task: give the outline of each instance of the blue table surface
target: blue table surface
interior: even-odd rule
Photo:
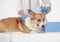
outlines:
[[[45,31],[48,32],[60,32],[60,22],[48,22],[46,26],[45,27]]]

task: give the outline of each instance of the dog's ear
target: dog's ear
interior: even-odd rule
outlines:
[[[34,13],[31,9],[28,9],[28,13],[32,15],[33,17],[35,15],[35,11]]]

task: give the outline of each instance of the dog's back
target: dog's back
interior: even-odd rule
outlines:
[[[6,18],[8,19],[4,19],[0,20],[0,32],[5,32],[10,31],[14,32],[12,31],[20,31],[18,25],[20,19],[18,18]]]
[[[0,32],[24,32],[29,33],[31,30],[25,26],[24,21],[20,18],[22,17],[17,17],[19,18],[9,18],[0,20]]]

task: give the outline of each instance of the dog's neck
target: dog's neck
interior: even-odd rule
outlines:
[[[32,18],[29,17],[25,19],[25,25],[30,29],[33,31],[34,31],[38,30],[32,26],[31,21],[30,19]]]

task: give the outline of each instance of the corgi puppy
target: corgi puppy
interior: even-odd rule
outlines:
[[[21,17],[13,17],[0,20],[0,32],[21,32],[28,33],[35,32],[40,33],[41,32],[45,32],[45,26],[47,22],[47,20],[45,14],[46,13],[36,13],[31,10],[28,10],[28,13],[31,15],[24,20],[26,21],[23,21]]]

